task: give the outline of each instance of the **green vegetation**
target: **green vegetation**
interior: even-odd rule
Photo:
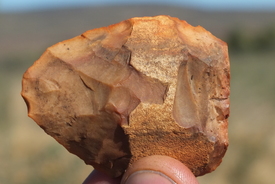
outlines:
[[[263,28],[263,30],[254,32],[256,31],[246,29],[236,28],[229,33],[227,40],[228,45],[231,51],[234,52],[240,53],[241,52],[268,52],[274,50],[275,50],[275,26],[270,26]]]

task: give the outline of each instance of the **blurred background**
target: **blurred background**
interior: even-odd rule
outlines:
[[[193,26],[201,25],[217,37],[228,43],[231,63],[231,112],[229,124],[229,131],[230,145],[221,165],[214,172],[198,178],[201,184],[241,184],[245,183],[256,184],[269,184],[274,183],[275,163],[275,29],[275,1],[269,0],[226,0],[222,1],[214,0],[170,0],[164,1],[153,0],[149,1],[139,0],[126,1],[104,0],[38,0],[0,0],[0,123],[0,184],[54,184],[81,183],[92,170],[91,166],[85,165],[83,161],[68,152],[52,138],[44,133],[27,115],[27,108],[20,95],[22,75],[44,51],[48,47],[56,43],[79,35],[87,30],[112,24],[137,16],[151,16],[163,14],[173,16],[186,21]]]

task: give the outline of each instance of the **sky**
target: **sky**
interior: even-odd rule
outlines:
[[[271,10],[275,11],[275,0],[0,0],[0,11],[5,12],[10,12],[25,11],[45,9],[52,8],[75,7],[93,5],[111,5],[123,3],[148,3],[148,2],[152,3],[167,4],[179,6],[184,6],[202,9],[209,10]]]

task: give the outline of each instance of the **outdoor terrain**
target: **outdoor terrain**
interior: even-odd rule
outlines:
[[[21,87],[21,79],[24,72],[44,51],[48,47],[60,41],[74,37],[89,29],[110,25],[135,16],[152,16],[162,14],[174,16],[186,21],[194,26],[201,25],[218,37],[229,42],[231,66],[231,112],[229,129],[230,145],[227,153],[220,167],[214,172],[198,178],[201,184],[217,183],[222,184],[248,183],[255,184],[269,184],[274,183],[273,178],[275,167],[275,94],[275,34],[274,30],[275,22],[275,12],[208,12],[178,7],[152,6],[126,6],[104,7],[91,7],[74,9],[54,10],[24,13],[0,14],[0,139],[0,184],[49,184],[81,183],[92,170],[92,166],[87,166],[77,157],[69,153],[52,138],[44,133],[27,115],[27,110],[24,102],[20,95]]]

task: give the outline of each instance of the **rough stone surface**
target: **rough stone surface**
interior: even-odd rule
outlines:
[[[110,26],[88,31],[77,37],[56,44],[48,48],[45,52],[26,72],[23,77],[23,84],[22,95],[28,105],[28,114],[45,132],[53,137],[70,152],[76,155],[95,168],[115,177],[119,176],[124,172],[128,165],[140,158],[151,155],[167,155],[182,161],[197,176],[213,171],[220,164],[228,145],[228,138],[227,131],[229,111],[229,83],[230,77],[228,53],[226,44],[201,27],[193,27],[184,21],[167,16],[133,18]]]

